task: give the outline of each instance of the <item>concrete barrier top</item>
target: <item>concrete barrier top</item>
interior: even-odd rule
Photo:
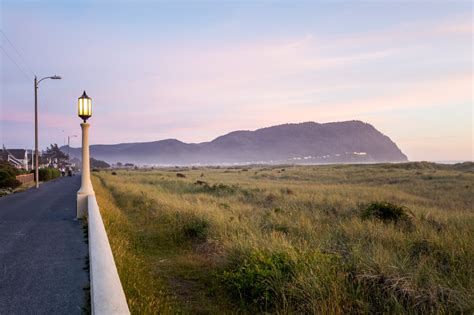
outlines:
[[[88,226],[90,262],[91,305],[92,314],[99,314],[103,315],[114,314],[130,314],[125,295],[120,280],[106,232],[95,196],[96,195],[88,195]]]

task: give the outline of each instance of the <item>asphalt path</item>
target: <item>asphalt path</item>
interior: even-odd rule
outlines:
[[[88,251],[88,246],[85,242],[81,221],[75,221],[76,193],[80,186],[80,176],[61,178],[42,184],[38,190],[32,189],[0,198],[0,314],[84,314],[86,309],[88,291],[84,289],[89,286],[88,272],[85,268]]]

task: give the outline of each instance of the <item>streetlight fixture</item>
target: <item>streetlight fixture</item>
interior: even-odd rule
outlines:
[[[95,195],[91,182],[90,177],[90,163],[89,150],[88,131],[90,125],[86,122],[92,115],[92,101],[90,97],[84,91],[83,95],[78,98],[78,116],[83,119],[83,123],[81,123],[82,135],[82,167],[81,186],[77,194],[77,204],[76,215],[79,219],[84,217],[87,213],[87,199],[89,195]]]
[[[84,91],[82,96],[78,99],[78,116],[83,119],[84,123],[86,123],[87,119],[91,117],[92,115],[92,102],[91,98],[87,95],[85,91]]]
[[[35,104],[35,185],[37,190],[39,187],[39,161],[38,140],[38,108],[37,93],[38,87],[40,82],[46,79],[51,79],[56,80],[63,79],[59,76],[55,75],[53,76],[45,77],[38,80],[36,76],[35,75],[34,82]]]

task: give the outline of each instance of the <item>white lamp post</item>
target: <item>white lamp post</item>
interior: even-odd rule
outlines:
[[[87,213],[87,199],[89,195],[94,195],[94,191],[91,183],[90,174],[90,165],[89,146],[88,131],[90,125],[85,121],[92,116],[92,105],[91,98],[87,96],[85,90],[83,94],[78,100],[78,116],[83,119],[84,123],[81,123],[82,133],[82,169],[81,186],[77,194],[77,210],[76,215],[79,219],[84,217]]]

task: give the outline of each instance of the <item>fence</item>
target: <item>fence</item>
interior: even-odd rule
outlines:
[[[16,178],[19,181],[23,184],[33,182],[34,180],[34,174],[32,173],[28,174],[17,175]]]

